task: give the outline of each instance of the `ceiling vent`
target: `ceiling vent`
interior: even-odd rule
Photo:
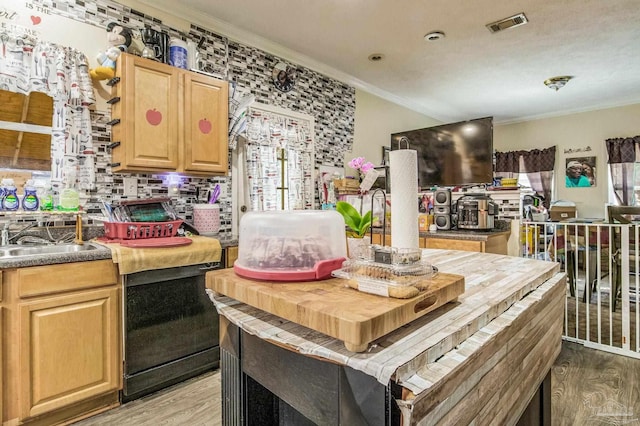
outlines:
[[[524,13],[521,13],[486,25],[490,32],[494,33],[525,24],[529,22]]]

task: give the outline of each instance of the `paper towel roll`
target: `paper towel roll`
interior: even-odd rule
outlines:
[[[419,248],[418,211],[418,201],[417,154],[415,150],[406,149],[394,150],[389,152],[391,195],[391,242],[393,247],[404,248]]]

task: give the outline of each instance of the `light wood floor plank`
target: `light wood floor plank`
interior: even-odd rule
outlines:
[[[557,426],[579,425],[584,426],[617,425],[640,425],[640,360],[625,357],[588,348],[575,343],[563,342],[562,350],[552,369],[552,425]],[[163,425],[216,426],[221,424],[220,370],[216,370],[159,392],[128,403],[107,412],[76,423],[75,426],[156,426]]]
[[[575,343],[563,342],[563,348],[552,369],[552,425],[562,426],[567,425],[640,425],[640,360],[588,348]]]
[[[195,426],[216,426],[221,424],[221,397],[220,370],[218,369],[182,383],[130,402],[109,411],[73,424],[79,426],[149,426],[170,425],[180,426],[184,425]]]

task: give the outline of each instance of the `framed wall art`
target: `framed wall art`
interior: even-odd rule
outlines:
[[[566,159],[566,170],[565,183],[567,188],[578,187],[592,187],[596,186],[596,156],[590,156],[588,157],[572,157]]]

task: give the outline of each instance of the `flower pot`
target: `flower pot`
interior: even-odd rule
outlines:
[[[357,258],[361,257],[360,252],[360,246],[368,247],[371,243],[371,239],[369,235],[362,238],[351,237],[347,237],[348,258]]]

